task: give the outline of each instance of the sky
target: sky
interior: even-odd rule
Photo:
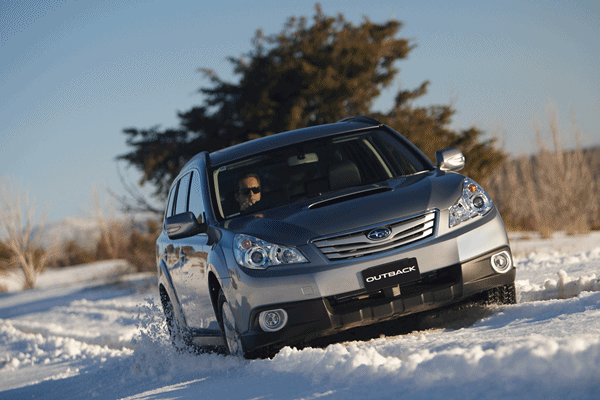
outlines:
[[[123,132],[124,128],[178,127],[177,113],[203,103],[198,89],[209,84],[197,68],[210,68],[226,80],[236,80],[227,57],[236,57],[251,50],[251,39],[258,28],[269,34],[280,32],[289,16],[314,16],[315,1],[257,1],[225,0],[206,2],[187,0],[101,0],[90,2],[67,0],[0,0],[0,180],[12,179],[34,199],[39,208],[45,208],[48,221],[89,216],[92,200],[92,188],[124,194],[119,172],[131,183],[139,182],[140,174],[115,158],[129,151]],[[570,116],[574,114],[583,147],[600,144],[600,1],[427,1],[411,2],[399,0],[380,1],[334,0],[320,2],[326,15],[342,14],[357,25],[366,17],[377,23],[396,18],[404,24],[397,37],[411,39],[416,46],[398,65],[400,71],[392,84],[375,103],[374,109],[388,110],[398,89],[414,89],[427,79],[431,82],[429,90],[415,105],[452,104],[456,112],[450,127],[459,130],[475,126],[485,132],[488,138],[498,137],[498,145],[513,157],[537,151],[534,124],[540,126],[550,145],[547,112],[556,110],[565,148],[575,146]]]

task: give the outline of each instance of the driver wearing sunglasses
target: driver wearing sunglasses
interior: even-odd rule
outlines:
[[[240,205],[240,211],[242,212],[257,202],[261,200],[261,194],[260,179],[258,175],[253,173],[249,173],[242,176],[238,179],[238,189],[235,195],[236,200]]]

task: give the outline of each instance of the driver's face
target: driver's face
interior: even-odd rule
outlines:
[[[261,195],[260,191],[256,193],[250,189],[260,188],[258,181],[255,177],[248,177],[239,181],[238,186],[238,191],[236,195],[236,198],[242,210],[257,202],[261,199]]]

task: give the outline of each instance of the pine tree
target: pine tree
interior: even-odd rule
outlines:
[[[401,27],[400,21],[391,20],[381,24],[375,23],[365,17],[359,26],[347,21],[341,13],[334,17],[325,15],[318,3],[311,24],[306,17],[289,18],[282,31],[277,34],[266,36],[259,29],[252,40],[252,50],[238,58],[228,58],[239,81],[234,83],[221,80],[215,72],[205,69],[199,69],[210,82],[210,86],[199,89],[204,99],[203,104],[179,114],[180,128],[162,130],[157,126],[147,129],[128,128],[124,130],[128,144],[134,150],[118,157],[143,171],[142,183],[149,182],[155,186],[157,195],[163,199],[170,183],[184,163],[200,151],[212,151],[264,136],[299,128],[333,122],[350,115],[368,115],[396,129],[419,147],[432,159],[436,150],[453,146],[460,147],[467,159],[466,173],[478,181],[505,159],[505,155],[493,147],[493,140],[481,141],[482,132],[474,128],[456,133],[448,128],[453,111],[450,106],[432,106],[428,108],[412,108],[412,101],[426,93],[429,82],[424,82],[418,89],[400,91],[393,106],[387,113],[375,113],[371,111],[374,100],[390,85],[398,71],[395,63],[406,58],[415,45],[410,40],[396,37]]]

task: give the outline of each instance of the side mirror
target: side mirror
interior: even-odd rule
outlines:
[[[465,162],[465,158],[460,149],[453,147],[442,150],[437,151],[435,154],[436,163],[438,168],[443,171],[459,171],[464,168]]]
[[[207,230],[207,224],[202,220],[199,222],[196,218],[193,212],[187,212],[168,217],[166,220],[166,230],[167,236],[171,239],[179,239],[189,237],[201,233],[205,233]]]

